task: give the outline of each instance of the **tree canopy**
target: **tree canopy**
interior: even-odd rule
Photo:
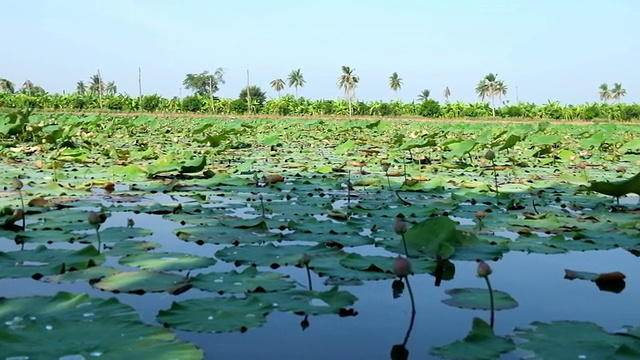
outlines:
[[[194,94],[201,95],[207,95],[211,96],[219,90],[219,85],[225,83],[223,78],[224,72],[223,68],[219,68],[212,74],[205,70],[201,73],[197,74],[190,73],[186,75],[183,85],[186,89],[192,90]]]

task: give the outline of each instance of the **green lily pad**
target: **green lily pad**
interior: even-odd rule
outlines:
[[[446,293],[450,298],[442,300],[442,302],[450,306],[461,308],[479,310],[491,310],[490,298],[490,294],[487,289],[475,288],[456,288],[447,290]],[[516,308],[518,305],[517,301],[508,294],[504,292],[496,290],[493,290],[494,300],[494,310],[503,310]]]
[[[512,340],[501,337],[495,335],[491,326],[479,318],[474,318],[471,331],[463,340],[458,340],[450,344],[440,347],[435,347],[431,349],[431,354],[448,359],[465,360],[497,359],[501,354],[514,350],[516,347]]]
[[[320,291],[302,290],[298,289],[285,291],[253,295],[265,302],[273,304],[273,306],[281,311],[291,312],[298,314],[316,315],[325,314],[337,314],[342,310],[349,306],[353,305],[357,299],[354,295],[346,291],[340,291],[336,285],[329,290],[325,291]]]
[[[156,253],[141,253],[129,255],[121,258],[118,262],[122,265],[141,268],[145,270],[168,271],[179,271],[210,267],[216,263],[215,258],[192,255],[183,253],[169,252],[158,252]]]
[[[203,352],[195,346],[177,339],[170,330],[141,323],[135,310],[113,298],[109,299],[90,298],[87,294],[78,295],[62,292],[52,297],[37,296],[24,298],[0,298],[0,322],[7,326],[0,328],[0,337],[4,340],[0,352],[0,358],[31,358],[36,359],[45,354],[50,358],[62,358],[72,356],[87,358],[98,357],[109,359],[115,359],[135,357],[139,358],[170,359],[203,359]]]
[[[73,270],[84,269],[102,264],[105,260],[104,255],[99,254],[98,250],[90,245],[77,251],[56,249],[48,249],[43,244],[33,250],[29,250],[9,252],[0,252],[0,278],[17,278],[30,277],[39,278],[45,275],[61,274],[67,271]]]
[[[119,242],[131,239],[144,237],[152,235],[153,231],[147,229],[135,227],[108,227],[110,228],[100,229],[100,238],[103,243]],[[98,239],[94,231],[89,235],[82,239],[81,242],[97,243]]]
[[[273,272],[259,272],[255,267],[247,267],[245,270],[239,273],[234,270],[226,273],[214,273],[200,274],[191,279],[191,284],[196,288],[207,291],[221,293],[269,292],[291,289],[295,286],[293,282],[285,280],[289,276]]]
[[[159,292],[180,293],[188,289],[190,286],[187,278],[176,274],[165,273],[150,271],[137,271],[133,272],[122,272],[112,276],[107,277],[92,285],[101,290],[117,293],[123,292],[130,293],[143,294],[149,292]]]
[[[567,359],[571,358],[602,359],[619,358],[614,356],[620,352],[628,354],[629,347],[637,346],[637,338],[617,335],[606,332],[603,328],[596,324],[588,322],[572,321],[555,321],[550,323],[538,322],[533,322],[530,328],[516,328],[515,339],[528,340],[518,347],[534,352],[539,358],[550,359]]]
[[[166,327],[197,332],[226,332],[239,331],[243,332],[249,329],[261,326],[266,322],[266,316],[273,308],[272,304],[253,297],[242,299],[231,297],[225,298],[204,298],[192,299],[179,302],[173,302],[170,309],[160,311],[156,319]]]
[[[264,220],[257,223],[247,228],[237,227],[229,227],[221,224],[214,226],[205,225],[201,226],[186,227],[174,230],[179,239],[189,242],[194,242],[200,245],[207,243],[214,244],[232,244],[234,245],[260,243],[282,239],[283,236],[278,233],[271,233]]]
[[[49,282],[74,282],[80,280],[86,280],[93,281],[117,274],[122,271],[115,268],[103,266],[97,266],[88,268],[79,270],[65,272],[64,274],[46,276],[43,280]]]
[[[274,268],[281,266],[292,265],[297,265],[302,255],[306,254],[312,257],[322,257],[335,255],[342,252],[338,249],[326,247],[325,245],[321,244],[314,246],[292,245],[287,245],[277,246],[271,243],[269,243],[263,246],[251,245],[246,245],[235,247],[229,247],[218,250],[215,254],[216,257],[224,261],[233,262],[237,265],[268,266]]]
[[[132,254],[141,253],[158,248],[161,246],[160,244],[155,242],[141,241],[121,241],[114,244],[105,251],[103,253],[104,255],[109,256],[122,256]]]

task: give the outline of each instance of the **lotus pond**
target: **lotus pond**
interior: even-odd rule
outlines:
[[[0,116],[0,169],[3,173],[0,200],[0,359],[283,359],[422,358],[475,359],[513,358],[578,359],[637,358],[640,354],[640,322],[636,302],[640,295],[640,224],[638,200],[640,189],[640,140],[634,125],[596,124],[577,126],[542,123],[491,124],[289,119],[167,119],[152,117],[37,115],[22,111]]]

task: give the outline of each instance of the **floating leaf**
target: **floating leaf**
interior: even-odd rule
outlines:
[[[273,306],[282,311],[293,312],[297,314],[317,315],[322,314],[337,314],[348,306],[352,305],[358,298],[346,291],[340,291],[336,285],[327,291],[291,290],[262,294],[253,294],[264,302],[272,303]]]
[[[478,318],[474,318],[471,331],[463,340],[458,340],[452,343],[442,347],[435,347],[431,349],[431,354],[448,359],[465,360],[497,359],[502,354],[511,351],[515,349],[515,345],[512,340],[501,337],[495,335],[491,326],[484,321]]]
[[[491,309],[490,298],[490,294],[487,289],[475,288],[457,288],[447,290],[445,293],[452,297],[441,301],[450,306],[468,309],[489,310]],[[501,310],[512,309],[518,306],[518,302],[505,292],[493,290],[494,300],[494,310]]]
[[[294,287],[293,282],[285,280],[289,276],[273,272],[259,272],[255,267],[247,267],[245,270],[239,273],[234,270],[226,273],[212,273],[200,274],[190,280],[194,288],[212,292],[225,293],[264,292],[269,292],[286,290]]]
[[[170,309],[160,311],[157,316],[157,320],[169,328],[199,332],[224,332],[239,331],[243,332],[251,328],[259,327],[266,322],[266,316],[273,308],[271,303],[265,302],[255,297],[240,299],[233,297],[225,298],[204,298],[192,299],[179,302],[173,302]]]
[[[138,271],[134,272],[122,272],[112,276],[107,277],[92,285],[101,290],[117,293],[123,292],[130,293],[143,294],[149,292],[162,292],[177,293],[182,292],[189,287],[187,278],[176,274],[163,273],[151,271]]]
[[[173,252],[165,252],[163,253],[141,253],[129,255],[122,258],[118,261],[121,265],[137,267],[147,270],[166,271],[176,271],[189,270],[208,267],[214,265],[217,261],[213,258]]]

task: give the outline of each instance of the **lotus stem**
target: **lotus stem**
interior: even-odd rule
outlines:
[[[96,227],[95,229],[98,241],[98,252],[101,253],[101,239],[99,231],[99,228]]]
[[[489,276],[484,276],[488,289],[490,298],[490,325],[492,329],[494,327],[495,313],[494,300],[494,296],[491,284],[489,278]]]
[[[404,279],[405,283],[406,283],[409,294],[411,305],[411,314],[410,323],[405,336],[403,343],[402,342],[403,348],[407,343],[414,324],[416,312],[415,307],[415,301],[411,286],[407,275]]]
[[[401,233],[401,235],[404,251],[407,258],[409,258],[408,250],[406,242],[405,235],[404,233]]]
[[[496,199],[500,198],[499,197],[499,191],[498,178],[495,161],[493,159],[492,161],[493,172],[494,178],[494,182],[496,194]],[[498,199],[497,202],[499,201]]]
[[[26,227],[25,210],[24,200],[21,189],[18,189],[19,196],[21,201],[21,206],[23,214],[22,215],[22,231],[26,231]]]
[[[259,198],[261,205],[261,215],[264,220],[265,217],[265,209],[264,200],[262,195],[260,195]]]
[[[351,188],[351,172],[349,169],[348,173],[347,192],[347,208],[350,209]]]
[[[390,177],[388,171],[389,170],[385,171],[385,173],[387,180],[389,190],[391,190],[392,189],[390,181]]]
[[[308,264],[305,264],[305,268],[307,273],[308,285],[309,290],[311,291],[313,290],[312,285],[310,269],[309,270]]]

